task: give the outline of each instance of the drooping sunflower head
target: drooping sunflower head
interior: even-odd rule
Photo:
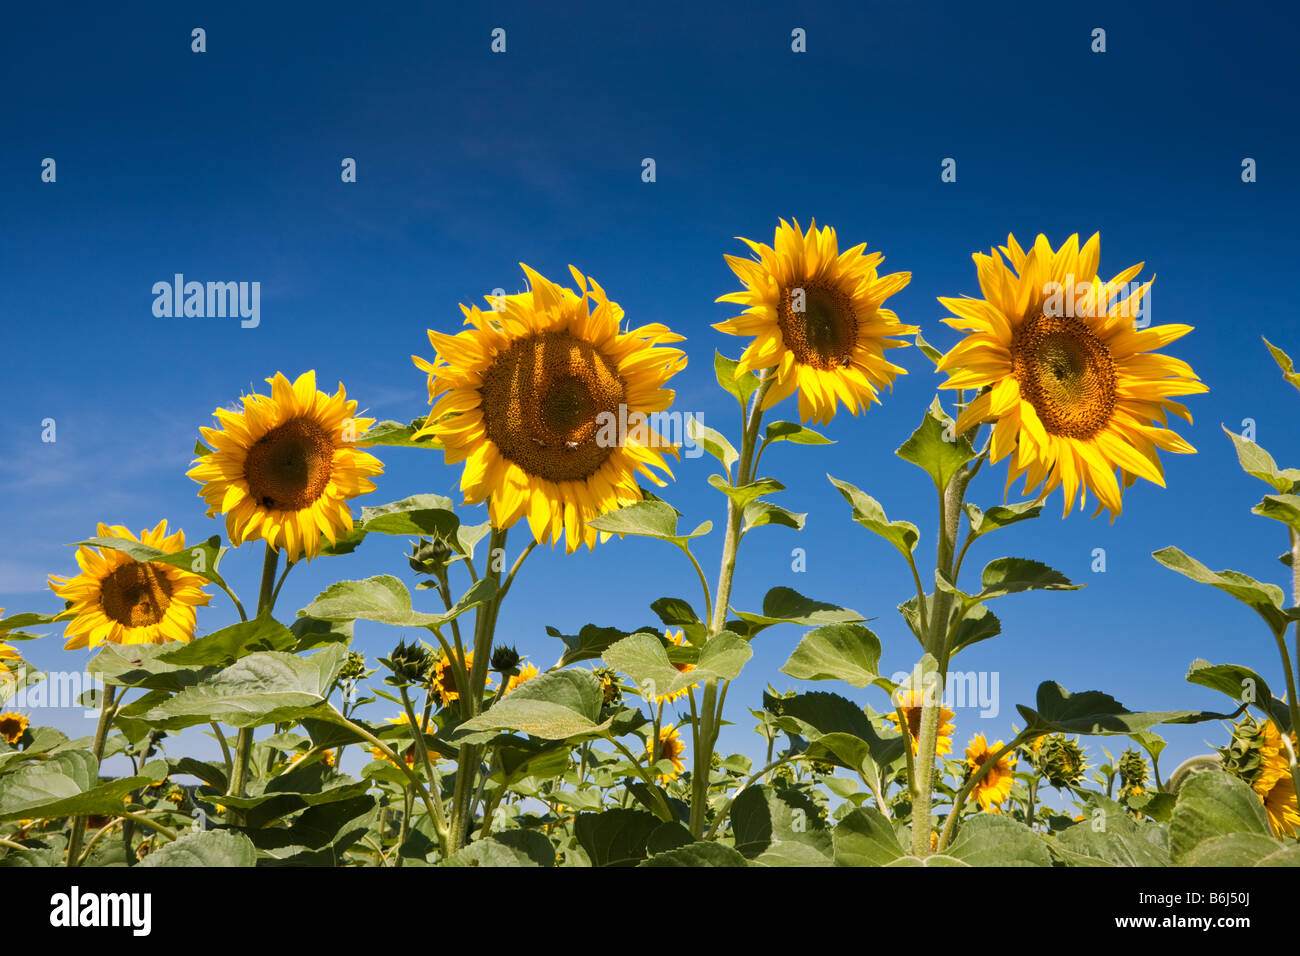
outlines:
[[[357,401],[348,400],[342,383],[333,396],[317,390],[315,372],[309,370],[292,383],[280,372],[270,379],[271,396],[253,394],[242,397],[242,411],[218,409],[213,413],[222,427],[199,429],[213,451],[196,460],[186,475],[202,485],[200,492],[208,506],[208,515],[226,514],[227,535],[234,546],[259,538],[286,553],[287,560],[312,559],[321,552],[322,536],[332,544],[353,528],[349,499],[375,489],[371,477],[381,474],[384,466],[377,458],[355,447],[355,443],[373,423],[373,419],[356,417]]]
[[[923,705],[923,695],[915,690],[901,690],[896,701],[906,722],[906,729],[913,755],[918,754]],[[954,726],[951,722],[955,716],[954,712],[941,705],[936,750],[937,755],[945,755],[951,753],[951,743]],[[890,712],[883,714],[885,718],[898,727],[899,721],[897,713]]]
[[[0,714],[0,735],[9,745],[16,745],[26,732],[30,722],[28,716],[15,712]]]
[[[974,255],[983,298],[939,298],[955,317],[943,321],[967,334],[938,364],[950,376],[941,388],[979,390],[955,423],[959,432],[992,420],[991,459],[995,462],[1011,455],[1007,485],[1024,476],[1026,495],[1036,488],[1040,500],[1062,486],[1067,516],[1077,498],[1082,506],[1090,489],[1113,520],[1121,512],[1123,491],[1139,477],[1165,485],[1158,450],[1192,454],[1196,450],[1167,426],[1170,412],[1191,422],[1190,412],[1174,398],[1208,391],[1187,363],[1154,351],[1190,332],[1191,326],[1174,324],[1144,328],[1139,325],[1151,283],[1133,284],[1144,264],[1138,263],[1105,282],[1097,274],[1101,241],[1096,233],[1081,247],[1073,235],[1055,252],[1042,234],[1026,253],[1011,235],[1000,251]]]
[[[592,518],[643,498],[635,478],[639,472],[661,487],[665,483],[656,470],[672,477],[665,457],[677,448],[653,428],[650,416],[669,408],[675,393],[664,385],[687,364],[683,351],[663,346],[683,339],[658,323],[623,332],[623,311],[597,283],[571,267],[578,291],[560,286],[523,265],[530,284],[528,292],[491,298],[492,310],[461,306],[468,329],[455,335],[428,331],[436,355],[432,363],[413,355],[414,363],[427,373],[431,411],[419,436],[430,435],[444,448],[447,464],[466,462],[460,484],[468,504],[487,500],[492,526],[504,530],[525,517],[536,541],[556,544],[563,536],[569,553],[584,544],[593,549],[599,534],[586,523]]]
[[[189,641],[194,637],[196,622],[195,606],[207,605],[211,597],[201,589],[205,579],[187,570],[166,563],[137,561],[122,551],[81,546],[75,556],[82,573],[70,579],[50,575],[50,590],[71,604],[59,617],[67,621],[65,649],[93,648],[103,644],[161,644],[170,641]],[[98,537],[115,537],[139,542],[171,555],[185,547],[184,533],[179,529],[169,535],[165,519],[152,530],[145,529],[138,538],[124,526],[97,525]]]
[[[678,777],[685,768],[684,758],[685,746],[674,724],[667,724],[660,728],[657,742],[652,738],[648,747],[648,755],[653,762],[668,760],[672,766],[671,771],[657,775],[657,783],[665,785]]]
[[[826,423],[832,420],[840,402],[855,415],[878,399],[880,387],[891,387],[895,377],[906,370],[884,359],[885,350],[909,344],[894,337],[917,331],[916,327],[901,324],[896,314],[882,305],[886,299],[909,284],[911,273],[877,274],[883,255],[865,252],[865,243],[840,253],[835,229],[812,224],[807,232],[781,219],[772,247],[741,238],[759,258],[724,257],[746,288],[716,300],[746,306],[743,314],[713,327],[728,334],[756,337],[744,352],[736,370],[737,377],[756,369],[774,369],[775,378],[762,404],[765,410],[798,390],[801,418]]]
[[[1262,800],[1272,829],[1277,836],[1293,837],[1300,833],[1300,807],[1291,771],[1291,751],[1299,745],[1295,733],[1286,741],[1274,721],[1268,720],[1259,731],[1257,751],[1258,766],[1253,775],[1252,787]]]
[[[1013,784],[1014,760],[1013,752],[1008,752],[989,769],[975,789],[975,795],[984,812],[997,812],[997,806],[1009,797]],[[966,749],[967,779],[978,771],[1003,747],[1003,741],[998,741],[989,747],[983,734],[975,734]]]

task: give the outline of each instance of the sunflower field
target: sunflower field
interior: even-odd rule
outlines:
[[[6,701],[34,698],[45,676],[23,660],[28,641],[62,641],[102,683],[84,695],[98,715],[93,736],[73,739],[15,707],[0,713],[0,865],[60,867],[159,866],[513,867],[1300,866],[1297,745],[1300,613],[1279,587],[1165,547],[1153,560],[1241,603],[1242,639],[1276,649],[1275,670],[1196,660],[1186,681],[1223,693],[1221,710],[1133,711],[1105,692],[1047,681],[991,734],[960,734],[948,684],[956,655],[1001,633],[996,608],[1029,591],[1070,591],[1081,586],[1033,557],[996,556],[1000,530],[1084,508],[1115,522],[1134,483],[1178,483],[1179,457],[1197,452],[1176,429],[1206,385],[1174,351],[1191,326],[1138,323],[1143,264],[1104,272],[1100,237],[1016,240],[973,256],[972,295],[941,297],[943,349],[888,306],[912,275],[881,270],[883,255],[843,243],[833,227],[780,220],[771,244],[749,240],[726,259],[738,286],[720,297],[736,314],[715,327],[738,341],[731,354],[687,352],[682,335],[662,323],[636,324],[598,282],[575,267],[559,281],[523,266],[527,290],[464,306],[461,332],[428,331],[431,355],[412,357],[429,399],[412,421],[374,421],[344,386],[323,391],[313,371],[274,374],[200,425],[188,477],[225,535],[188,541],[171,513],[143,531],[101,523],[48,581],[64,608],[54,614],[12,611],[0,621],[0,688]],[[751,536],[800,531],[808,517],[777,504],[783,460],[817,454],[830,440],[813,427],[869,412],[907,370],[939,372],[937,393],[915,410],[916,430],[871,454],[894,452],[933,493],[934,512],[891,518],[866,487],[829,475],[824,507],[862,561],[901,561],[915,589],[897,596],[915,664],[907,676],[881,674],[882,642],[858,610],[775,585],[755,610],[732,599]],[[651,538],[664,563],[679,562],[699,589],[653,600],[654,627],[628,622],[559,633],[559,660],[546,668],[522,655],[497,621],[535,551],[595,551],[614,563],[627,537]],[[1300,470],[1282,467],[1257,443],[1230,431],[1224,443],[1264,493],[1254,514],[1275,520],[1290,571],[1300,574]],[[712,363],[718,388],[736,402],[729,430],[687,418],[684,437],[662,433],[687,361]],[[384,503],[385,463],[401,455],[458,476],[461,501],[428,492]],[[715,513],[684,515],[670,503],[684,439],[709,454]],[[786,625],[789,655],[760,700],[729,695],[765,629]],[[1213,752],[1162,766],[1162,726],[1202,723],[1221,737]],[[280,590],[294,570],[319,561],[340,570],[306,607],[283,607]],[[381,539],[410,550],[387,574],[348,580],[349,555]],[[356,621],[391,629],[390,651],[372,659],[352,646]],[[718,747],[724,726],[752,720],[757,758]],[[226,579],[232,565],[262,561],[258,592],[239,594]],[[212,631],[202,618],[222,601],[238,622]],[[1286,381],[1300,388],[1291,357],[1266,344]],[[483,503],[487,521],[466,520]]]

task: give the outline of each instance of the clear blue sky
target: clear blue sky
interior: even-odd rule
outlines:
[[[687,336],[691,365],[677,380],[679,407],[734,433],[734,403],[713,384],[712,351],[744,345],[709,328],[732,313],[713,299],[736,286],[722,254],[744,252],[735,235],[770,241],[778,216],[835,224],[845,246],[865,240],[914,281],[890,303],[940,347],[954,343],[935,296],[979,294],[970,254],[1016,236],[1102,233],[1102,269],[1110,275],[1141,259],[1156,273],[1152,320],[1197,326],[1170,350],[1190,362],[1212,390],[1191,400],[1197,457],[1166,456],[1168,491],[1139,483],[1115,526],[1077,514],[1062,522],[1058,493],[1043,518],[989,538],[970,561],[1010,554],[1039,558],[1088,586],[1082,592],[1005,598],[996,607],[1006,633],[958,657],[957,668],[1000,672],[1002,714],[988,721],[962,710],[956,735],[1002,737],[1041,679],[1108,691],[1135,709],[1222,707],[1222,698],[1182,682],[1193,657],[1244,663],[1282,684],[1272,642],[1250,610],[1157,566],[1148,553],[1174,543],[1208,563],[1283,583],[1283,528],[1246,512],[1266,489],[1240,472],[1221,426],[1249,418],[1281,464],[1300,464],[1294,422],[1299,396],[1277,376],[1259,336],[1300,354],[1293,293],[1297,189],[1292,10],[1183,4],[1163,12],[1127,4],[871,5],[776,4],[591,6],[318,4],[293,14],[267,3],[195,7],[143,2],[119,10],[8,4],[0,15],[0,348],[6,357],[0,439],[0,604],[12,610],[55,610],[44,576],[74,569],[69,543],[93,534],[98,520],[139,529],[165,516],[197,540],[216,532],[184,471],[210,411],[278,370],[339,382],[378,418],[411,419],[425,410],[425,382],[407,356],[430,353],[424,329],[457,330],[459,302],[522,287],[521,260],[558,279],[570,262],[596,277],[636,323],[663,321]],[[931,561],[935,502],[921,473],[891,455],[919,420],[939,381],[918,351],[894,353],[912,373],[863,418],[838,417],[827,448],[772,450],[763,468],[790,487],[780,502],[810,515],[804,533],[765,528],[745,541],[735,604],[756,610],[766,589],[781,584],[875,617],[887,672],[910,667],[918,648],[893,609],[911,586],[892,549],[853,524],[824,473],[851,480],[924,530],[923,561]],[[655,623],[647,604],[664,594],[696,598],[692,574],[665,545],[629,538],[586,554],[536,553],[501,616],[499,634],[546,667],[560,650],[542,628]],[[261,281],[261,326],[243,330],[235,319],[155,319],[151,286],[180,272],[195,280]],[[407,572],[400,539],[372,539],[358,553],[295,570],[280,600],[288,617],[334,579]],[[722,746],[756,751],[748,713],[799,637],[786,626],[765,632],[729,706],[738,727]],[[391,449],[373,505],[419,492],[455,493],[459,476],[436,453]],[[705,484],[713,459],[687,460],[665,495],[694,522],[722,518],[722,497]],[[1205,725],[1169,730],[1168,768],[1223,734]],[[229,555],[225,574],[249,595],[261,556],[251,548]],[[393,629],[360,624],[357,645],[372,658],[397,642]],[[23,648],[43,668],[74,666],[55,637]],[[984,505],[1000,500],[1005,465],[985,470],[971,497]],[[231,622],[231,607],[219,596],[199,620],[205,632]],[[705,568],[716,574],[720,529],[699,545]],[[808,573],[791,573],[790,550],[807,549]],[[507,53],[489,52],[492,28],[507,29]],[[342,158],[357,159],[358,183],[340,182]],[[1093,27],[1107,29],[1107,53],[1089,52]],[[207,53],[191,53],[191,28],[207,29]],[[792,28],[807,30],[807,54],[790,52]],[[1240,181],[1242,158],[1258,161],[1258,183]],[[957,159],[957,183],[939,181],[944,157]],[[40,442],[42,419],[57,420],[57,443]],[[43,158],[57,160],[57,183],[40,182]],[[642,158],[657,160],[657,183],[641,182]],[[1088,570],[1096,547],[1109,555],[1105,575]]]

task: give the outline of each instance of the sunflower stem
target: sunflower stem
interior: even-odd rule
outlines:
[[[103,692],[100,713],[92,746],[92,753],[96,770],[96,778],[94,782],[98,783],[98,772],[108,732],[116,712],[117,687],[106,685]],[[87,820],[85,816],[78,816],[73,819],[69,840],[67,866],[74,867],[79,865]]]
[[[227,795],[239,798],[244,797],[254,740],[254,727],[246,727],[239,730],[236,743],[234,768],[230,778]],[[273,609],[276,590],[276,576],[279,560],[279,550],[268,543],[265,549],[261,583],[259,593],[257,618],[269,617]],[[244,815],[242,811],[231,807],[232,822],[236,825],[242,825]]]

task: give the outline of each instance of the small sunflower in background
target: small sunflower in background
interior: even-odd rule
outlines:
[[[916,327],[902,324],[894,312],[882,306],[886,299],[910,283],[911,273],[877,274],[881,253],[864,254],[865,242],[840,253],[835,229],[812,224],[807,232],[781,219],[772,247],[741,238],[760,259],[724,256],[746,289],[721,296],[717,301],[746,306],[744,314],[713,326],[728,335],[755,336],[741,357],[735,376],[753,370],[774,369],[775,379],[761,405],[764,411],[798,391],[800,418],[826,424],[832,420],[840,403],[855,415],[879,400],[878,393],[907,371],[885,359],[885,350],[910,344],[893,337],[918,332]]]
[[[446,464],[466,463],[459,483],[469,505],[487,500],[492,527],[503,531],[525,518],[536,542],[555,544],[563,537],[569,553],[584,545],[593,549],[599,534],[587,521],[642,498],[637,473],[663,487],[657,471],[672,477],[665,457],[678,449],[649,426],[649,415],[669,408],[675,395],[665,384],[687,364],[684,351],[663,346],[684,340],[662,324],[650,324],[624,332],[621,328],[624,312],[595,281],[570,267],[579,292],[560,286],[524,265],[530,291],[488,299],[498,311],[461,306],[468,329],[452,336],[430,330],[427,334],[436,354],[433,362],[412,355],[415,365],[427,373],[431,411],[417,437],[430,436],[444,449]]]
[[[442,706],[447,706],[460,699],[461,691],[457,683],[456,671],[449,657],[444,653],[439,655],[434,664],[431,689],[437,694]],[[466,651],[464,659],[464,669],[467,675],[473,669],[474,651]],[[486,682],[490,686],[494,681],[489,675]]]
[[[250,394],[242,397],[242,412],[218,408],[213,414],[222,428],[201,427],[200,432],[214,450],[195,461],[186,475],[202,485],[200,492],[208,506],[208,517],[225,514],[227,534],[233,546],[260,539],[284,552],[289,561],[314,558],[321,552],[322,536],[332,544],[351,533],[354,523],[348,499],[375,490],[371,478],[384,472],[381,461],[353,445],[375,420],[356,417],[357,401],[348,399],[341,382],[334,396],[317,390],[315,372],[310,370],[291,383],[281,372],[266,380],[271,386],[271,395]]]
[[[418,749],[413,741],[406,749],[404,754],[396,745],[392,748],[402,757],[405,764],[409,767],[414,767],[419,760]],[[398,726],[411,727],[411,722],[405,712],[387,719],[387,723]],[[371,746],[366,748],[374,759],[392,761],[379,747]],[[432,718],[422,726],[424,733],[431,734],[436,728],[430,729],[432,724]],[[430,750],[429,755],[431,762],[435,762],[439,759],[439,755]],[[327,761],[327,766],[333,766],[332,760]]]
[[[918,753],[923,703],[922,694],[909,689],[906,693],[900,692],[901,700],[900,705],[906,724],[907,733],[913,755]],[[956,714],[945,707],[940,706],[940,711],[936,751],[937,756],[951,753],[951,743],[954,726],[951,722]],[[882,715],[897,727],[899,723],[898,714],[888,711]]]
[[[671,703],[687,695],[691,689],[699,686],[697,683],[681,688],[669,694],[660,695],[655,698],[655,704],[661,704]],[[682,631],[667,631],[666,636],[670,643],[676,646],[683,647],[687,645]],[[696,669],[695,664],[672,662],[672,666],[680,673],[690,673]]]
[[[15,745],[22,739],[30,724],[29,718],[17,712],[0,713],[0,735],[9,745]]]
[[[12,675],[22,664],[22,657],[14,647],[0,641],[0,690],[8,683],[14,683],[17,679]],[[0,607],[0,619],[4,618],[4,609]],[[5,636],[5,631],[0,630],[0,637]]]
[[[1290,766],[1290,756],[1282,735],[1274,721],[1269,720],[1262,729],[1263,740],[1260,749],[1260,768],[1251,786],[1262,800],[1272,830],[1277,836],[1293,837],[1300,833],[1300,808]],[[1291,744],[1293,748],[1297,745],[1295,735],[1291,734]]]
[[[1104,283],[1097,274],[1101,241],[1096,233],[1080,248],[1076,234],[1055,251],[1041,234],[1026,253],[1010,234],[1000,253],[974,255],[983,298],[939,298],[955,317],[942,321],[967,334],[937,365],[950,376],[940,388],[980,390],[959,416],[955,428],[960,433],[984,421],[994,421],[990,450],[993,463],[1011,455],[1006,488],[1024,476],[1026,495],[1036,489],[1040,500],[1060,486],[1064,492],[1064,513],[1068,516],[1077,498],[1082,507],[1090,490],[1113,519],[1121,513],[1123,491],[1139,477],[1165,486],[1158,450],[1194,454],[1195,449],[1167,426],[1170,413],[1191,421],[1190,412],[1174,398],[1209,391],[1186,362],[1155,352],[1193,329],[1179,324],[1137,328],[1137,314],[1151,281],[1120,297],[1145,264],[1138,263]]]
[[[975,789],[975,796],[984,812],[999,812],[997,806],[1009,797],[1013,785],[1014,757],[1010,751],[989,769]],[[983,734],[975,734],[966,749],[967,780],[979,771],[1004,745],[1000,740],[990,747]]]
[[[50,590],[71,604],[58,618],[67,621],[65,649],[93,648],[105,644],[161,644],[171,641],[192,641],[196,626],[196,607],[209,604],[210,596],[201,589],[205,579],[185,569],[156,561],[141,562],[118,550],[80,546],[75,556],[82,573],[70,579],[50,574]],[[124,526],[97,525],[98,536],[120,538],[140,543],[169,554],[185,549],[185,536],[180,529],[169,535],[165,519],[153,529],[142,531],[139,539]]]
[[[673,768],[671,772],[657,775],[657,782],[661,785],[665,785],[678,777],[685,768],[684,760],[685,746],[674,724],[668,724],[659,729],[657,758],[655,754],[655,740],[652,738],[647,747],[647,756],[653,761],[668,760]]]
[[[533,664],[524,662],[519,668],[518,673],[509,677],[504,693],[508,694],[522,684],[538,676],[539,672],[538,668]]]

